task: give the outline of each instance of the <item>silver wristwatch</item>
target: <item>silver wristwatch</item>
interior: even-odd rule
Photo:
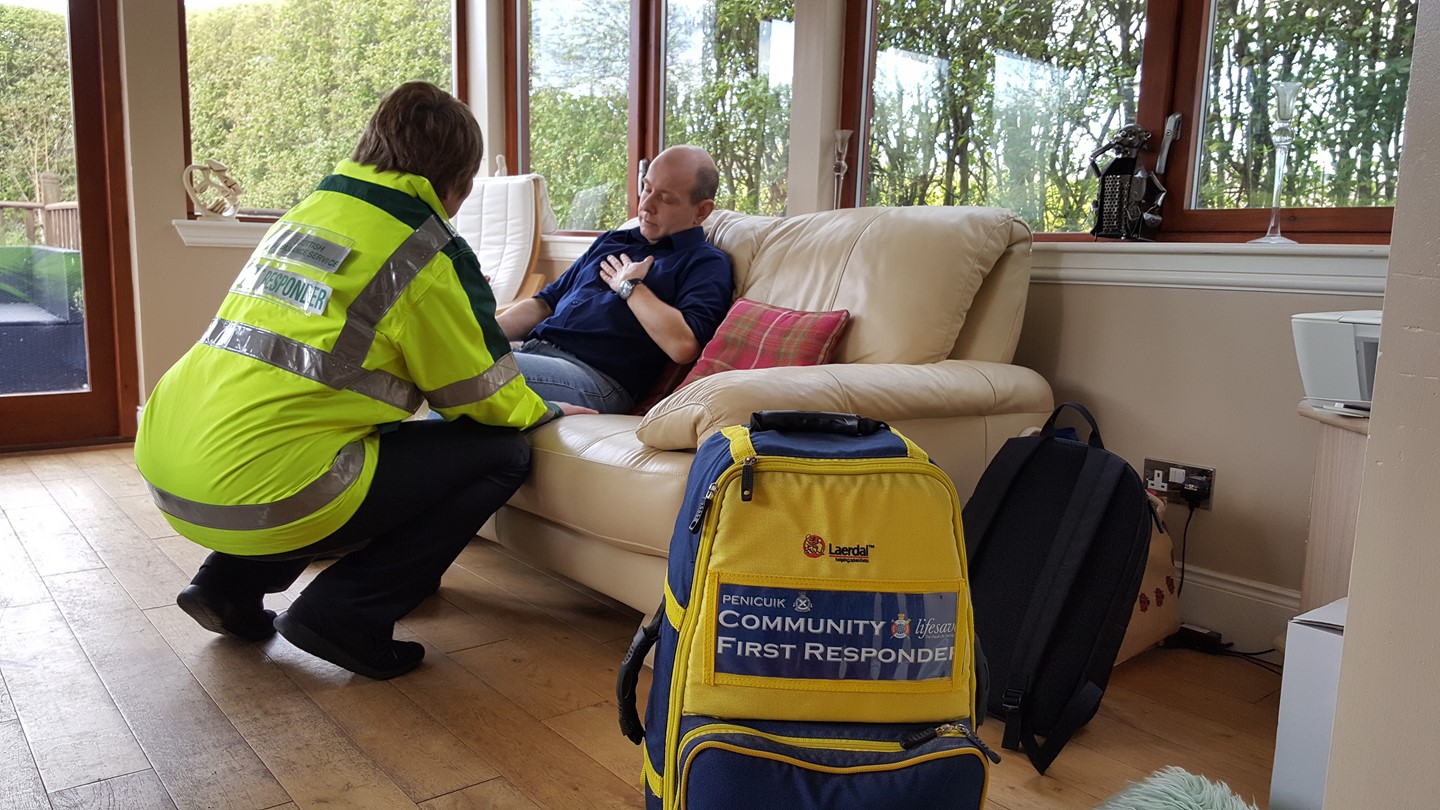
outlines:
[[[642,279],[627,279],[621,283],[616,292],[622,301],[628,301],[635,287],[643,283]]]

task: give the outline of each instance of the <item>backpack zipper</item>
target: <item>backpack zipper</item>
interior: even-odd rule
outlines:
[[[717,493],[719,484],[719,477],[710,484],[705,495],[697,509],[689,525],[689,531],[693,534],[699,531],[706,513]]]
[[[999,764],[1001,757],[992,749],[964,722],[946,723],[934,728],[924,729],[906,736],[900,742],[901,747],[906,750],[912,749],[928,742],[942,735],[952,735],[957,733],[965,738],[985,755],[992,763]]]
[[[741,497],[742,501],[747,502],[752,501],[754,490],[755,468],[758,458],[752,455],[745,458],[742,463],[741,492]]]

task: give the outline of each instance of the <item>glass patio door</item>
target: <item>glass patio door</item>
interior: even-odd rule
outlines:
[[[115,0],[0,0],[0,449],[119,438],[133,433],[133,404],[127,419],[121,408],[122,374],[129,372],[133,400],[134,345],[128,262],[124,248],[124,190],[117,185],[121,137]],[[130,338],[118,342],[116,301],[124,303]],[[122,362],[118,343],[123,343],[130,359]]]

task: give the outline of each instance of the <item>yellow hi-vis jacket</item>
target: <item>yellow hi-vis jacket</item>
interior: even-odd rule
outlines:
[[[232,286],[217,315],[198,342],[161,378],[144,408],[135,448],[136,462],[166,518],[179,533],[208,548],[237,555],[264,555],[297,549],[329,536],[352,516],[368,492],[377,462],[379,426],[405,419],[425,401],[449,419],[465,416],[489,425],[524,428],[543,420],[550,406],[526,386],[494,317],[495,301],[472,250],[454,232],[428,179],[346,161],[271,228]]]

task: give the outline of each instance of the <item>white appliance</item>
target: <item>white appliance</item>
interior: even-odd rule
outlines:
[[[1327,410],[1358,415],[1368,415],[1371,403],[1381,325],[1381,310],[1358,310],[1294,314],[1292,318],[1292,331],[1306,399],[1314,406]]]

